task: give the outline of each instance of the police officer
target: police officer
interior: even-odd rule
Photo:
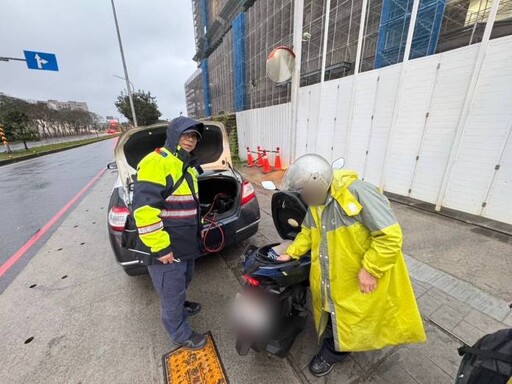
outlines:
[[[206,340],[205,336],[195,332],[188,326],[187,317],[198,313],[202,309],[199,303],[186,301],[186,291],[194,272],[194,260],[201,254],[200,241],[200,213],[198,199],[197,171],[195,167],[197,162],[194,156],[194,150],[203,133],[204,126],[201,122],[185,117],[178,117],[169,123],[165,145],[144,157],[138,165],[137,176],[134,186],[133,205],[134,216],[140,239],[153,257],[149,263],[148,270],[161,301],[161,313],[163,325],[174,343],[194,350],[204,347]]]

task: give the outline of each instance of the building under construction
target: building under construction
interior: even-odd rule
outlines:
[[[290,82],[275,85],[266,75],[266,58],[273,49],[279,46],[292,47],[293,13],[294,0],[192,0],[196,50],[194,58],[198,66],[185,85],[188,115],[197,118],[285,103],[290,100],[291,87]],[[304,10],[302,44],[301,86],[313,84],[320,82],[323,34],[328,30],[325,81],[354,74],[363,0],[331,0],[329,26],[325,28],[326,0],[304,0]],[[480,42],[492,4],[492,0],[420,0],[411,50],[411,59],[446,51]],[[362,51],[359,71],[363,72],[402,62],[412,8],[413,0],[368,0],[363,36]],[[512,0],[501,0],[491,36],[495,38],[512,34]]]

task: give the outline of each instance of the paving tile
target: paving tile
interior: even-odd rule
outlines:
[[[429,291],[425,292],[417,301],[420,311],[423,316],[429,317],[442,306],[445,302],[440,296],[434,295]]]
[[[399,355],[395,354],[393,355],[382,364],[380,365],[373,375],[370,376],[366,381],[366,383],[370,384],[418,384],[418,381],[408,374],[406,370],[400,366],[399,361]]]
[[[484,332],[463,320],[451,331],[457,337],[464,342],[469,345],[473,345],[478,339],[485,335],[485,332]]]
[[[415,295],[415,296],[417,299],[421,297],[428,289],[420,285],[413,281],[412,280],[412,285]]]
[[[471,325],[487,334],[488,333],[492,333],[504,328],[507,328],[505,324],[477,310],[473,309],[465,316],[464,320]]]
[[[416,353],[412,350],[408,348],[399,351],[400,355],[400,366],[413,378],[419,383],[424,384],[453,384],[453,378],[433,362],[425,357],[424,355]]]
[[[467,311],[462,312],[451,307],[447,304],[444,304],[428,318],[432,321],[437,325],[440,326],[444,329],[451,331],[459,322],[463,320],[466,315]]]
[[[352,357],[357,364],[364,370],[372,369],[380,364],[396,350],[396,348],[385,348],[385,349],[363,352],[352,353]]]
[[[489,316],[493,317],[498,320],[501,321],[509,314],[510,310],[507,305],[505,301],[491,296],[486,294],[480,294],[473,298],[469,304],[475,309],[485,313]]]
[[[432,286],[431,284],[418,279],[419,278],[412,278],[411,276],[411,282],[415,285],[420,286],[428,290],[432,288]]]
[[[427,337],[427,341],[425,343],[408,345],[407,348],[412,351],[432,361],[436,365],[453,378],[455,378],[461,359],[458,354],[457,350],[462,344],[454,338],[448,335],[431,323],[427,322],[425,325],[425,329]]]
[[[461,301],[447,293],[435,287],[428,292],[438,297],[446,304],[459,312],[463,313],[467,313],[471,310],[471,306]]]

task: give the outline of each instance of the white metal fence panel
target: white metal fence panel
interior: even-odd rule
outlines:
[[[394,131],[389,167],[385,183],[385,189],[391,192],[403,195],[408,195],[422,138],[430,104],[440,56],[436,55],[409,62],[398,108],[398,117]]]
[[[236,113],[239,152],[241,159],[247,160],[246,151],[248,145],[252,151],[255,151],[257,146],[259,145],[266,149],[273,150],[280,146],[283,166],[287,166],[290,153],[291,104],[287,103],[258,109],[254,109]],[[275,155],[269,152],[269,160],[274,164]]]
[[[325,83],[322,89],[320,104],[319,122],[317,127],[316,136],[316,152],[330,161],[332,154],[336,120],[337,107],[337,99],[339,95],[339,81],[336,80]]]
[[[299,94],[297,116],[296,139],[296,158],[307,152],[308,139],[309,123],[309,118],[310,104],[311,94],[310,87],[299,88]]]
[[[512,114],[512,52],[511,45],[512,39],[507,38],[491,41],[478,81],[470,109],[444,201],[443,206],[479,215],[481,214],[494,176],[494,170],[500,159],[509,133]],[[500,200],[493,204],[506,203]]]
[[[370,127],[371,133],[369,137],[367,148],[368,152],[364,168],[360,176],[365,180],[377,185],[379,185],[384,163],[387,141],[393,115],[393,109],[395,102],[401,70],[401,66],[390,66],[384,68],[379,71],[379,78],[373,116]]]
[[[452,146],[458,121],[461,113],[478,50],[478,45],[472,45],[465,48],[440,54],[440,66],[434,88],[428,117],[424,132],[423,141],[419,151],[419,157],[412,183],[410,196],[433,204],[436,203]]]
[[[486,206],[483,211],[483,216],[507,223],[512,223],[512,137],[512,120],[509,129],[509,136],[505,143],[504,149],[499,161],[499,169],[495,171],[496,173],[490,189],[489,194],[486,200]]]
[[[371,71],[357,76],[356,80],[356,87],[354,97],[351,124],[350,128],[349,147],[347,157],[347,167],[355,170],[362,174],[366,158],[366,153],[369,140],[371,122],[371,118],[374,112],[375,101],[379,75],[379,71]]]
[[[338,80],[338,92],[335,119],[335,128],[332,143],[331,157],[330,160],[333,161],[341,157],[347,157],[346,151],[347,131],[349,122],[350,104],[352,97],[352,92],[354,77],[350,76]]]

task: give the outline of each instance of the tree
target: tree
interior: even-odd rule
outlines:
[[[4,119],[4,123],[9,132],[12,136],[14,140],[19,140],[23,141],[26,151],[28,148],[26,141],[38,139],[38,134],[30,125],[30,120],[28,115],[23,111],[14,109],[10,111],[5,114]]]
[[[156,98],[152,96],[150,92],[146,92],[142,90],[139,90],[132,94],[138,125],[143,126],[153,124],[158,122],[161,115],[160,111],[158,109]],[[129,121],[133,123],[133,118],[129,101],[129,97],[122,92],[118,97],[115,105],[120,113],[124,115]]]

